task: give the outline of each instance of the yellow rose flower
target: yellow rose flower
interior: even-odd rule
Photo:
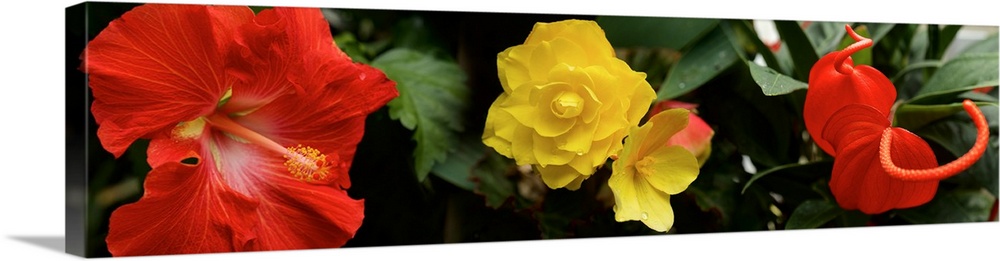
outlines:
[[[682,146],[674,145],[667,145],[669,139],[688,125],[689,113],[686,109],[671,109],[655,115],[641,127],[633,129],[625,142],[622,152],[612,165],[612,174],[608,182],[615,199],[615,217],[618,222],[633,220],[639,220],[652,229],[664,233],[672,227],[674,218],[670,202],[670,195],[682,192],[695,180],[699,172],[699,163],[693,154]]]
[[[498,75],[504,91],[494,102],[489,109],[483,136],[484,143],[520,165],[535,165],[545,184],[553,189],[563,187],[574,190],[612,155],[621,150],[622,142],[630,127],[636,126],[655,97],[655,93],[646,81],[644,73],[632,71],[626,63],[616,58],[612,47],[605,37],[603,30],[593,21],[567,20],[553,23],[537,23],[523,44],[511,47],[497,55]]]

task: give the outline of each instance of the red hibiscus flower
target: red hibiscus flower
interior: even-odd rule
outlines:
[[[106,239],[110,253],[117,256],[340,247],[353,236],[363,220],[363,201],[350,198],[345,191],[351,185],[348,173],[357,144],[362,137],[365,117],[398,95],[394,84],[377,69],[354,63],[334,45],[328,24],[318,9],[278,8],[265,10],[255,15],[248,7],[146,4],[135,8],[109,24],[86,48],[83,58],[93,96],[92,112],[99,126],[98,136],[104,148],[118,157],[138,138],[150,139],[147,159],[152,169],[146,177],[144,195],[139,201],[114,210]]]
[[[818,61],[811,70],[809,85],[804,112],[807,129],[819,146],[835,157],[833,169],[829,186],[839,205],[845,209],[857,209],[868,214],[877,214],[893,209],[908,208],[924,204],[931,200],[936,192],[939,181],[962,172],[978,160],[985,150],[989,135],[988,125],[982,113],[976,105],[967,99],[962,105],[972,117],[977,129],[976,143],[967,153],[950,163],[939,167],[933,152],[927,142],[907,130],[890,125],[890,109],[896,98],[895,87],[883,74],[869,66],[852,66],[849,55],[863,48],[871,46],[871,41],[858,35],[848,26],[847,31],[857,42],[842,51],[830,53]]]

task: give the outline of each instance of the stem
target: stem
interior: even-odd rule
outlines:
[[[227,116],[219,114],[214,114],[205,118],[207,123],[208,123],[213,127],[241,138],[249,141],[265,148],[283,155],[287,154],[288,150],[284,147],[268,138],[235,122]]]
[[[988,123],[979,108],[969,99],[963,101],[963,106],[965,110],[971,117],[977,129],[976,141],[970,150],[956,160],[942,166],[928,169],[904,169],[897,166],[892,162],[890,148],[892,137],[892,132],[891,128],[886,128],[883,132],[879,148],[880,160],[883,169],[891,176],[895,178],[907,181],[922,181],[941,180],[957,174],[968,168],[978,160],[984,152],[988,143],[989,135]]]
[[[873,45],[873,41],[858,34],[848,25],[844,25],[848,33],[856,42],[850,45],[838,53],[837,54],[833,63],[836,70],[842,74],[847,74],[853,71],[853,65],[845,63],[846,59],[858,51]]]

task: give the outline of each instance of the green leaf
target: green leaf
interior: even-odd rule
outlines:
[[[997,199],[987,191],[979,189],[958,189],[950,191],[941,191],[928,203],[918,207],[910,209],[898,210],[897,214],[904,219],[913,223],[920,224],[950,223],[967,222],[982,222],[988,220],[994,201]]]
[[[795,79],[802,81],[807,81],[810,69],[816,62],[819,58],[816,51],[808,38],[801,28],[798,22],[792,21],[775,21],[776,28],[780,36],[783,40],[785,44],[783,46],[788,48],[794,65]]]
[[[449,152],[456,147],[458,133],[463,130],[462,113],[468,105],[468,90],[464,85],[466,76],[457,63],[440,59],[424,53],[408,49],[397,48],[388,51],[374,60],[372,66],[381,69],[389,78],[396,82],[400,95],[388,103],[390,118],[399,120],[404,127],[414,131],[413,139],[418,145],[413,153],[415,160],[415,171],[419,181],[423,181],[430,172],[434,164],[445,160]]]
[[[817,54],[824,54],[834,51],[843,40],[854,40],[846,36],[845,24],[840,22],[809,22],[811,23],[802,30],[816,51]]]
[[[473,167],[472,172],[472,176],[476,183],[475,193],[485,196],[486,205],[493,208],[498,208],[504,205],[507,201],[512,199],[515,195],[516,189],[513,181],[508,178],[508,174],[511,170],[512,165],[510,160],[490,149],[482,160]]]
[[[802,229],[817,228],[827,223],[841,215],[844,211],[835,204],[825,200],[809,200],[804,202],[796,208],[789,218],[785,226],[785,229]]]
[[[872,65],[872,48],[864,48],[860,50],[851,55],[852,60],[855,65]],[[836,49],[838,50],[842,50],[856,42],[853,38],[849,37],[844,37],[839,44]],[[867,27],[863,25],[854,28],[855,32],[861,36],[867,38],[871,38],[869,31]]]
[[[893,83],[897,83],[899,79],[900,79],[907,74],[915,70],[929,68],[937,68],[941,67],[943,63],[938,60],[926,60],[928,61],[923,61],[910,64],[898,72],[893,76],[891,80]]]
[[[851,211],[845,211],[833,221],[839,226],[842,227],[858,227],[867,226],[868,220],[869,222],[872,217],[857,210]]]
[[[967,99],[974,100],[972,101],[982,102],[990,104],[996,104],[1000,103],[1000,99],[997,97],[995,89],[993,94],[983,93],[973,91],[967,92],[960,94],[957,98],[962,100]]]
[[[612,45],[617,48],[644,47],[660,47],[678,50],[683,49],[712,30],[720,21],[716,19],[677,18],[612,16],[601,16],[595,20],[605,32],[606,37]]]
[[[819,161],[817,162],[788,164],[775,167],[753,175],[744,186],[741,193],[745,193],[748,188],[758,180],[773,174],[776,174],[780,176],[794,176],[798,175],[801,176],[805,175],[812,176],[817,174],[815,173],[829,173],[832,169],[833,161]]]
[[[884,37],[889,34],[890,31],[894,28],[895,24],[878,23],[864,23],[865,26],[869,28],[872,33],[871,39],[873,40],[873,44],[878,44],[880,40]]]
[[[929,141],[938,144],[956,157],[963,155],[974,145],[976,137],[976,129],[969,116],[965,113],[958,113],[925,126],[914,132]],[[998,149],[996,129],[998,118],[998,111],[996,106],[980,107],[991,128],[991,136],[985,152],[979,160],[963,173],[957,175],[949,179],[964,183],[971,183],[985,188],[995,196],[998,192],[998,170]]]
[[[998,77],[997,72],[1000,68],[998,61],[1000,58],[997,53],[973,53],[962,55],[948,61],[935,73],[917,93],[916,97],[909,103],[928,104],[953,97],[960,92],[966,91],[980,87],[998,85]]]
[[[998,40],[998,33],[993,33],[985,38],[970,45],[960,52],[964,54],[975,53],[994,53],[998,51],[998,46],[1000,46],[1000,40]]]
[[[736,63],[740,58],[733,48],[722,29],[716,28],[710,34],[699,40],[695,46],[681,57],[677,64],[673,66],[658,91],[657,100],[667,100],[675,98],[696,89]]]
[[[731,23],[736,30],[742,32],[753,45],[756,50],[763,58],[767,66],[777,71],[781,71],[783,70],[775,55],[775,53],[771,51],[769,47],[762,42],[759,37],[756,37],[756,32],[752,29],[751,21],[739,20]]]
[[[956,113],[964,111],[962,103],[951,103],[953,104],[930,105],[904,104],[896,109],[894,126],[898,126],[908,129],[917,129],[937,120],[950,116]],[[977,106],[996,106],[996,103],[978,102]]]
[[[946,25],[941,30],[938,36],[938,41],[936,53],[937,57],[939,58],[944,55],[946,50],[951,44],[957,35],[958,31],[962,28],[962,25]]]
[[[751,61],[745,62],[749,68],[754,81],[758,84],[765,95],[770,96],[784,95],[800,89],[807,89],[807,84],[796,80],[777,72],[770,68],[758,65]]]
[[[486,156],[487,151],[485,146],[482,141],[470,135],[464,135],[468,137],[461,140],[456,150],[449,154],[446,160],[434,166],[431,173],[458,187],[469,191],[473,191],[476,185],[471,178],[473,170]]]
[[[335,42],[341,50],[349,56],[353,61],[367,64],[371,62],[370,61],[367,56],[364,45],[360,43],[352,33],[348,32],[344,32],[334,37]]]

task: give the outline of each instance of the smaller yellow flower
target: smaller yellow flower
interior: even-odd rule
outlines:
[[[674,218],[673,211],[670,204],[670,195],[677,194],[685,190],[696,178],[699,172],[699,163],[693,154],[682,146],[667,145],[669,139],[688,125],[689,113],[686,109],[671,109],[655,115],[641,127],[633,128],[626,139],[622,152],[612,165],[613,171],[608,183],[615,197],[615,217],[618,222],[633,220],[641,221],[654,231],[665,232],[672,227]]]

